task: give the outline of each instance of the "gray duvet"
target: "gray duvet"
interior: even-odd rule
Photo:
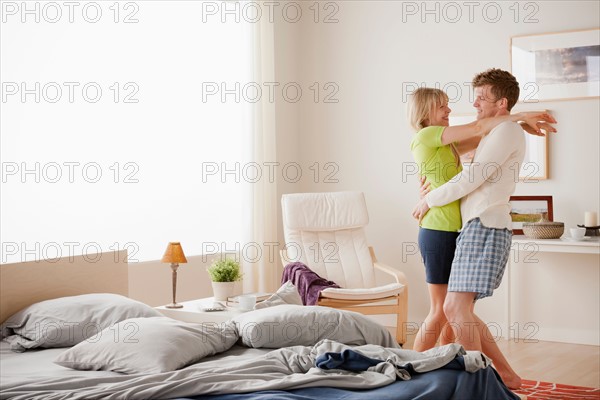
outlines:
[[[128,375],[95,371],[81,372],[60,376],[55,372],[46,374],[38,372],[35,377],[3,370],[0,385],[0,398],[29,399],[161,399],[192,396],[201,394],[238,393],[277,389],[287,389],[320,386],[369,389],[387,385],[399,379],[410,379],[409,373],[400,367],[409,363],[416,372],[427,372],[441,367],[459,355],[463,355],[467,371],[474,372],[489,365],[489,360],[479,352],[466,352],[457,344],[442,346],[423,353],[374,345],[350,346],[329,340],[324,340],[313,346],[295,346],[269,351],[250,349],[242,350],[237,346],[217,357],[208,358],[180,370],[158,374],[138,375]],[[357,373],[340,370],[322,370],[315,367],[315,358],[327,352],[340,352],[350,347],[368,357],[385,360],[363,372]]]

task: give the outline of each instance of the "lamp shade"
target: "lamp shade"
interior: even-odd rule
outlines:
[[[187,263],[187,260],[185,256],[180,242],[170,242],[163,256],[162,261],[164,263]]]

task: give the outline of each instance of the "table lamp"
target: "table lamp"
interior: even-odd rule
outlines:
[[[180,242],[170,242],[163,256],[162,261],[164,263],[171,263],[172,274],[173,296],[172,303],[165,306],[168,308],[181,308],[184,307],[180,304],[176,303],[176,295],[177,273],[177,269],[180,263],[187,263],[187,260],[185,256]]]

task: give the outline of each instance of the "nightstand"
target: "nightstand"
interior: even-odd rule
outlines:
[[[176,309],[163,306],[156,307],[157,310],[167,317],[186,322],[197,323],[221,323],[243,313],[245,311],[232,307],[228,307],[223,311],[203,311],[203,308],[213,306],[214,300],[212,297],[206,298],[183,302],[180,302],[184,307]],[[226,302],[220,302],[224,304]]]

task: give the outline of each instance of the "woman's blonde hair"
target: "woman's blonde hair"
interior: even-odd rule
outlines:
[[[427,126],[427,122],[430,118],[431,113],[435,107],[448,101],[448,97],[445,92],[439,89],[429,88],[418,88],[410,97],[408,107],[408,116],[411,127],[417,132]]]
[[[439,89],[429,88],[419,88],[411,95],[408,106],[408,115],[411,126],[417,132],[429,125],[428,119],[429,120],[432,112],[435,108],[444,103],[448,102],[448,97],[446,93]],[[454,155],[457,167],[460,163],[460,156],[454,144],[450,144],[450,147]]]

